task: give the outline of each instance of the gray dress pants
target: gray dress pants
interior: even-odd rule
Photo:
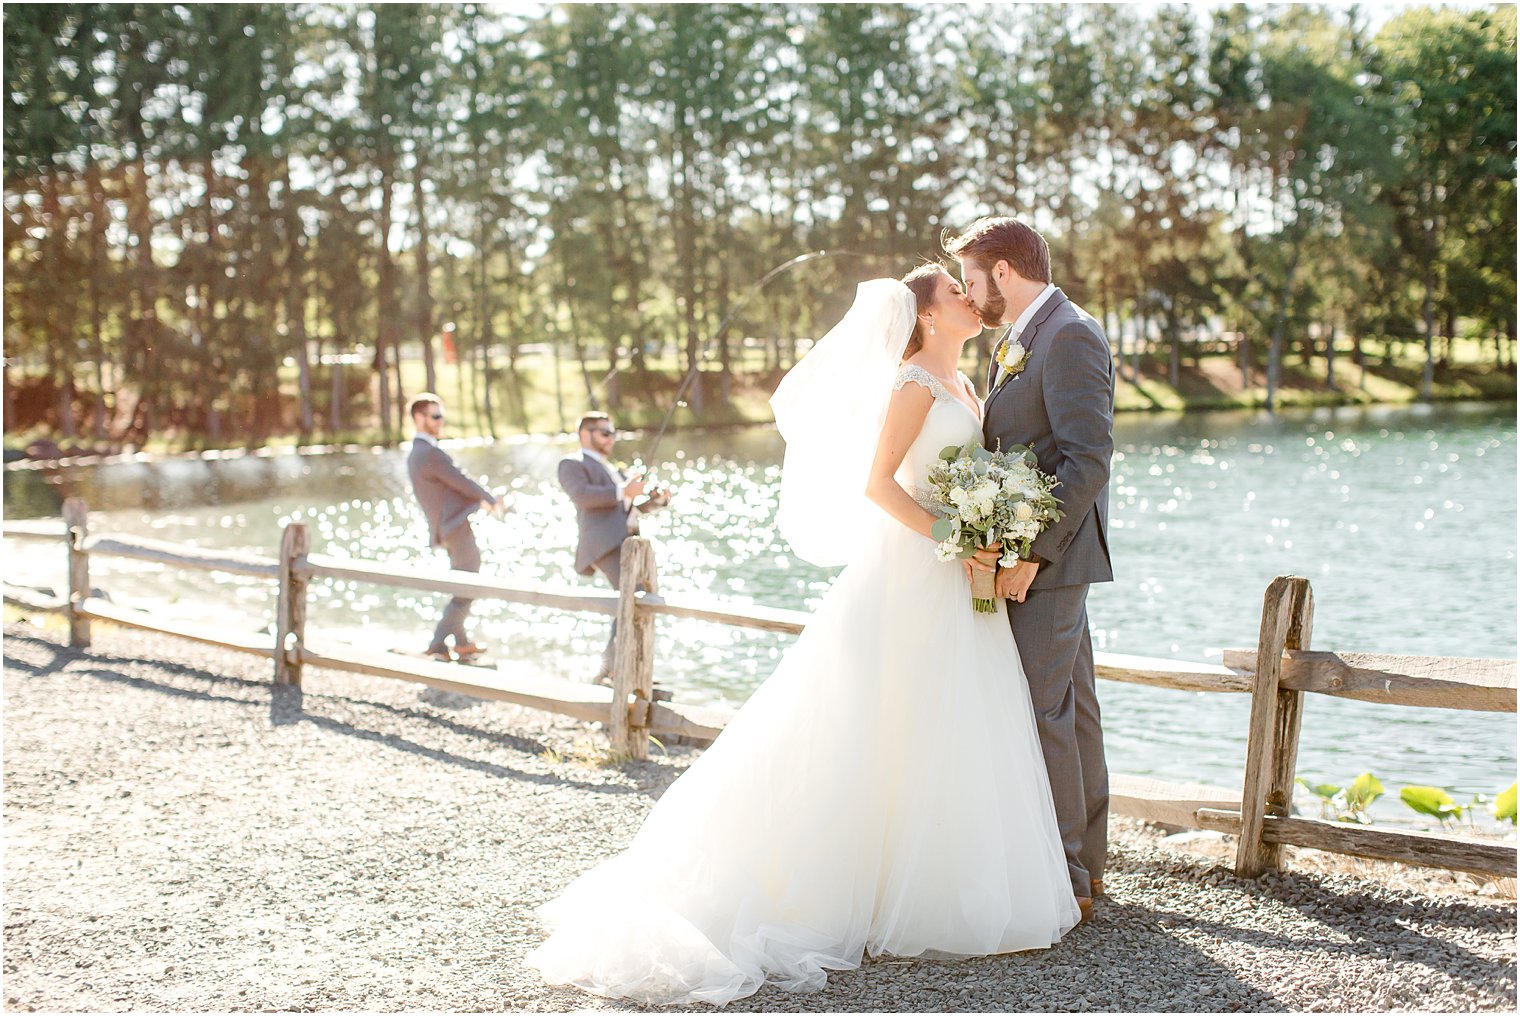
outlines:
[[[620,591],[621,585],[621,545],[594,561],[594,567],[606,577],[615,592]],[[608,639],[602,655],[601,668],[599,676],[611,676],[614,667],[617,626],[616,618],[614,617]]]
[[[457,596],[450,599],[435,630],[428,652],[447,652],[446,639],[452,634],[456,646],[471,642],[465,630],[465,621],[474,600]],[[448,554],[451,568],[460,571],[479,572],[481,563],[481,556],[470,526],[467,522],[458,526],[444,538],[444,547]]]
[[[1010,623],[1025,671],[1053,796],[1057,819],[1075,895],[1085,898],[1091,894],[1090,881],[1103,878],[1106,854],[1109,786],[1095,685],[1093,657],[1086,607],[1087,584],[1032,590],[1023,604],[1009,602]]]

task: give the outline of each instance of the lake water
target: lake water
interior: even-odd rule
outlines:
[[[1316,604],[1313,647],[1336,650],[1514,658],[1516,651],[1516,434],[1514,405],[1451,406],[1120,417],[1110,494],[1115,583],[1093,587],[1088,605],[1098,650],[1213,662],[1223,648],[1255,647],[1262,594],[1274,575],[1295,573],[1312,580]],[[65,494],[87,499],[94,530],[275,554],[285,520],[309,522],[314,552],[445,567],[443,555],[431,551],[406,479],[404,449],[347,453],[131,463],[51,472],[9,471],[4,488],[8,518],[53,514]],[[645,527],[655,540],[663,590],[706,594],[717,600],[806,608],[823,596],[834,574],[793,558],[773,527],[782,445],[771,429],[669,437],[655,475],[678,489],[677,507]],[[1502,789],[1515,779],[1515,716],[1389,707],[1310,696],[1305,712],[1298,773],[1317,782],[1342,783],[1370,769],[1390,791],[1374,812],[1387,821],[1413,816],[1395,801],[1401,784],[1443,785],[1461,800]],[[1114,770],[1172,780],[1239,785],[1249,704],[1246,696],[1186,693],[1101,682],[1106,742]],[[452,447],[463,468],[512,490],[515,511],[503,521],[476,520],[486,571],[507,579],[600,587],[572,574],[574,514],[555,480],[556,461],[573,446],[567,438]],[[740,703],[770,672],[791,638],[664,618],[659,622],[657,677],[683,700]],[[273,598],[266,583],[96,558],[93,579],[118,601],[258,629],[273,623]],[[511,656],[559,676],[584,677],[595,671],[607,623],[598,617],[478,601],[475,614],[481,636]],[[308,625],[371,646],[421,650],[443,598],[357,583],[314,583]],[[62,584],[62,552],[54,547],[7,546],[7,578],[32,584]],[[636,459],[640,442],[628,440],[617,455]]]

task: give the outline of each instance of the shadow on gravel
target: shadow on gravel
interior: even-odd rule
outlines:
[[[1338,888],[1307,872],[1271,872],[1260,881],[1240,880],[1226,866],[1198,864],[1194,877],[1179,874],[1172,865],[1125,856],[1122,870],[1153,873],[1155,877],[1189,881],[1215,895],[1222,909],[1238,910],[1242,902],[1250,907],[1276,906],[1295,911],[1294,926],[1318,944],[1333,943],[1340,953],[1379,961],[1394,960],[1421,965],[1475,988],[1489,990],[1513,980],[1514,957],[1495,958],[1421,930],[1430,927],[1490,928],[1496,912],[1508,914],[1513,935],[1515,909],[1502,904],[1485,906],[1456,898],[1407,896],[1390,889],[1379,892]],[[1305,935],[1288,936],[1211,918],[1206,912],[1120,905],[1115,909],[1131,911],[1131,919],[1167,930],[1183,929],[1257,948],[1293,950],[1305,944]],[[1203,880],[1218,877],[1219,883],[1205,885]]]
[[[225,703],[242,706],[252,705],[246,698],[215,694],[209,691],[178,687],[174,685],[154,681],[98,666],[86,666],[69,669],[70,674],[89,677],[111,683],[122,684],[141,690],[147,690],[180,698]],[[209,679],[213,676],[203,675]]]
[[[511,779],[534,784],[568,786],[592,793],[611,795],[626,795],[640,793],[639,787],[590,783],[572,779],[556,773],[531,773],[498,764],[465,757],[440,749],[429,747],[400,736],[365,729],[343,721],[307,714],[305,720],[316,727],[374,742],[396,750],[457,766],[494,777]]]
[[[44,676],[60,672],[69,660],[77,657],[77,653],[44,641],[28,639],[7,635],[6,642],[20,643],[28,648],[47,655],[47,661],[40,665],[30,661],[16,658],[12,652],[6,652],[5,666],[8,671],[13,671],[33,676]]]
[[[622,769],[635,785],[581,781],[559,773],[535,773],[471,758],[397,735],[383,733],[309,711],[308,705],[331,701],[382,711],[397,717],[425,723],[445,731],[533,756],[543,752],[543,745],[533,739],[487,730],[422,710],[344,697],[307,696],[298,688],[214,673],[171,661],[130,659],[63,649],[43,640],[6,636],[34,651],[47,651],[51,657],[44,666],[8,657],[6,666],[34,676],[67,673],[179,698],[244,706],[261,706],[256,697],[268,693],[271,725],[288,726],[304,722],[324,730],[368,740],[387,747],[495,777],[543,785],[567,786],[599,794],[615,795],[644,794],[661,790],[671,777],[657,767],[630,765]],[[188,688],[113,669],[111,663],[151,667],[154,671],[205,683],[213,689]],[[233,691],[253,691],[252,697],[215,693],[218,687]]]

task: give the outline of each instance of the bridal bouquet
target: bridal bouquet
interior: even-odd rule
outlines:
[[[970,558],[979,549],[1001,541],[1003,567],[1010,567],[1029,551],[1032,542],[1044,529],[1064,516],[1052,491],[1059,481],[1038,469],[1034,452],[1020,446],[1007,451],[991,452],[973,442],[960,447],[946,447],[928,473],[929,493],[941,507],[942,515],[932,529],[937,555],[942,561]],[[982,571],[972,571],[972,599],[974,610],[988,614],[996,610],[992,575]]]

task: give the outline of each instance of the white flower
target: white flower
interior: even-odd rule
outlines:
[[[1034,515],[1034,510],[1028,501],[1021,501],[1014,506],[1014,516],[1018,521],[1023,522],[1033,519]]]
[[[947,496],[950,503],[958,507],[964,506],[968,499],[968,493],[962,486],[955,486],[949,491]]]
[[[959,549],[956,545],[953,540],[949,540],[935,544],[935,554],[938,560],[942,562],[949,562],[955,560],[958,554]]]

